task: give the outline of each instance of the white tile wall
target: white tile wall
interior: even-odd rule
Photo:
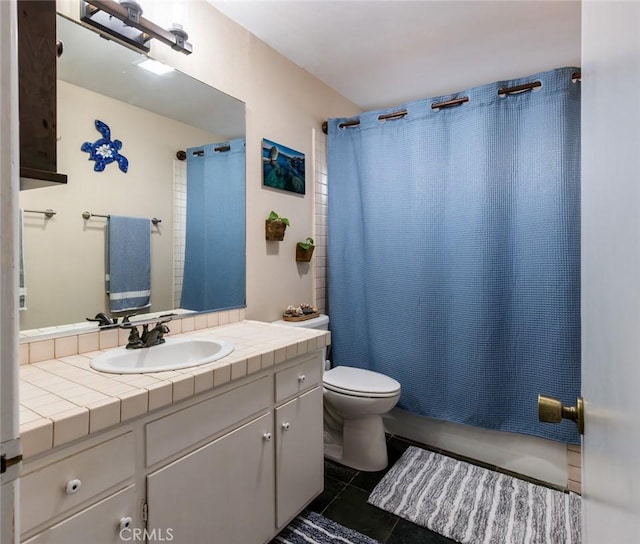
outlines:
[[[569,490],[579,494],[581,494],[581,478],[582,474],[581,465],[581,446],[573,445],[567,445],[568,475],[568,481],[567,486]]]
[[[187,186],[187,165],[186,161],[174,160],[174,189],[173,222],[174,227],[173,238],[174,249],[173,278],[173,293],[174,307],[179,309],[182,289],[184,263],[185,249]]]
[[[316,246],[314,254],[314,303],[319,309],[321,313],[327,313],[328,307],[326,294],[327,290],[327,246],[328,200],[327,153],[326,135],[320,131],[314,130],[314,193],[315,221],[314,238]]]

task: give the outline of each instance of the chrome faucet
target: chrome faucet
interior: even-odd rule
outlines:
[[[142,333],[141,335],[136,325],[130,324],[121,326],[131,329],[126,347],[126,349],[137,349],[146,348],[165,343],[164,334],[171,332],[166,323],[171,319],[164,319],[164,320],[157,322],[155,326],[149,331],[149,323],[142,324]]]

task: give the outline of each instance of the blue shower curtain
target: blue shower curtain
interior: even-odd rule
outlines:
[[[537,421],[537,393],[552,395],[573,406],[580,391],[580,84],[571,80],[576,68],[563,68],[524,78],[481,86],[453,95],[417,101],[404,106],[408,114],[400,120],[378,120],[392,109],[363,113],[358,127],[339,127],[344,118],[329,121],[329,296],[334,364],[365,368],[391,375],[402,384],[401,408],[435,418],[487,428],[529,434],[567,442],[579,441],[574,423],[544,424]],[[498,89],[536,81],[543,84],[536,90],[500,97]],[[463,105],[433,110],[430,104],[467,96],[470,100]]]
[[[236,139],[228,142],[208,145],[187,149],[187,210],[185,258],[181,304],[182,308],[200,311],[215,309],[221,310],[245,306],[245,140]],[[226,274],[215,273],[221,262],[225,263]],[[215,150],[226,146],[231,148],[227,151]],[[230,221],[235,224],[234,228],[229,228]]]

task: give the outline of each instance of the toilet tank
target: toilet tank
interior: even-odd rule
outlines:
[[[322,314],[317,317],[301,321],[292,321],[278,320],[271,323],[281,325],[299,327],[321,330],[329,330],[329,316]],[[325,362],[325,369],[329,369],[329,361],[327,361],[327,349],[326,346],[323,350],[323,359]]]

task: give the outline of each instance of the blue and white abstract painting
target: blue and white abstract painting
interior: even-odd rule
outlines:
[[[264,138],[262,144],[263,170],[263,185],[269,187],[293,192],[304,195],[305,193],[305,155],[302,153]]]

